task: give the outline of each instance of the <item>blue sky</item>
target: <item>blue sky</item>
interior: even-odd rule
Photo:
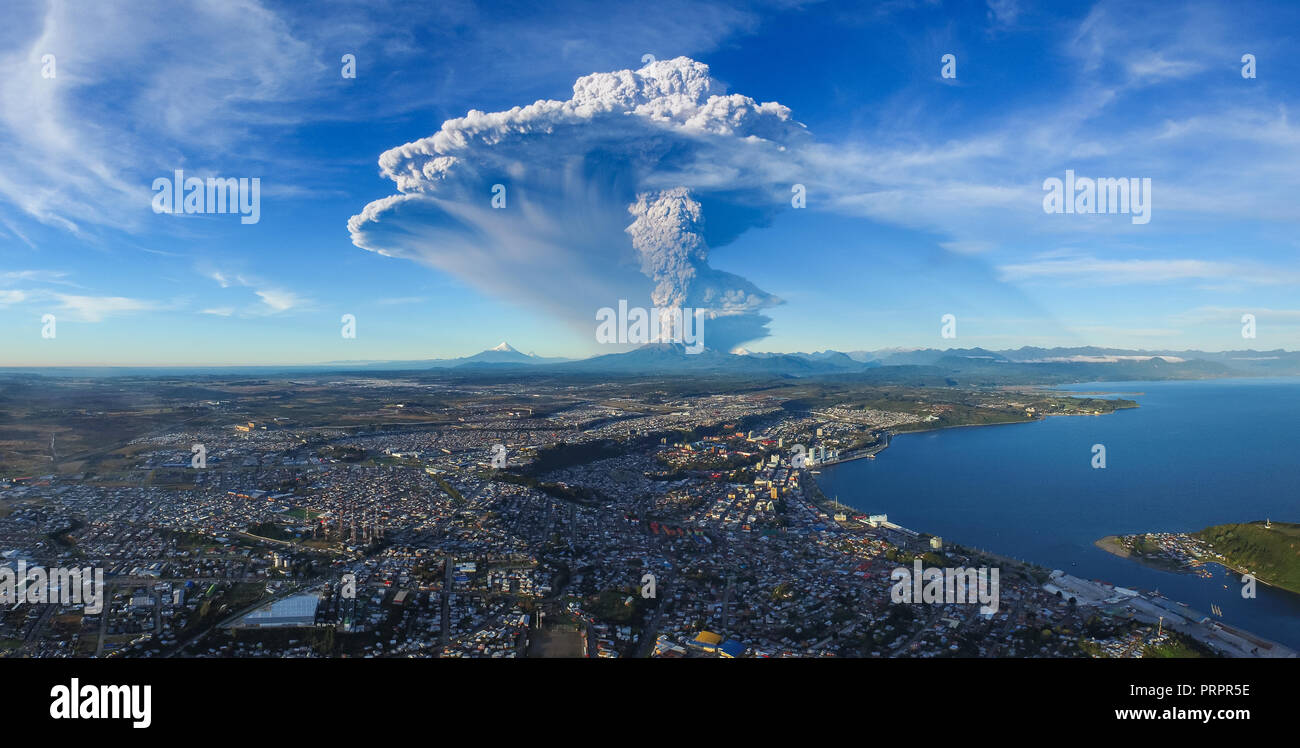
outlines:
[[[650,305],[656,280],[638,270],[626,195],[682,185],[702,204],[708,258],[687,260],[695,280],[685,299],[738,290],[740,331],[766,319],[767,336],[744,342],[749,350],[843,350],[935,346],[1096,345],[1178,349],[1299,348],[1300,129],[1289,120],[1300,88],[1300,66],[1287,43],[1300,18],[1294,3],[1076,4],[1011,2],[755,3],[516,3],[222,3],[19,3],[0,34],[6,76],[0,90],[0,365],[256,364],[445,357],[470,354],[504,341],[545,356],[608,353],[593,337],[595,309],[627,294]],[[585,94],[602,107],[608,81],[700,81],[691,60],[707,66],[708,89],[682,113],[670,99],[636,100],[659,112],[640,119],[618,109],[553,127],[530,110],[443,126],[450,119],[575,98],[574,82],[592,74],[643,71],[595,78]],[[237,215],[156,215],[151,184],[178,169],[191,176],[260,178],[260,221],[243,225]],[[1069,171],[1095,178],[1150,178],[1151,221],[1135,225],[1128,215],[1046,214],[1043,181]],[[472,134],[452,171],[430,171],[427,143],[440,131]],[[507,184],[508,207],[492,213],[489,188]],[[957,339],[940,338],[942,315],[957,316]],[[807,208],[788,205],[793,183],[806,185]],[[1257,339],[1242,339],[1240,318],[1256,315]],[[340,336],[341,315],[356,315],[357,337]],[[341,76],[343,54],[356,55],[356,78]],[[1243,78],[1243,54],[1256,56],[1256,78]],[[946,54],[956,57],[956,78],[940,75]],[[56,337],[41,337],[45,314],[55,315]],[[670,154],[644,157],[648,138]],[[380,155],[395,150],[392,170],[380,169]],[[408,166],[419,184],[395,182]]]

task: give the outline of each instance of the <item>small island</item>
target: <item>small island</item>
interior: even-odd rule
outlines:
[[[1157,532],[1117,536],[1107,536],[1096,541],[1095,545],[1111,553],[1163,570],[1210,576],[1204,564],[1215,563],[1243,574],[1252,574],[1259,582],[1300,594],[1300,524],[1265,520],[1247,523],[1215,525],[1193,533],[1173,533]]]

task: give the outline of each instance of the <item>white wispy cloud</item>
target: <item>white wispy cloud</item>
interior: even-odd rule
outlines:
[[[1231,280],[1254,285],[1294,284],[1300,281],[1300,274],[1292,269],[1260,266],[1256,264],[1210,261],[1199,259],[1107,259],[1090,256],[1047,256],[1027,262],[1005,264],[997,268],[1001,279],[1008,282],[1021,282],[1049,279],[1068,280],[1095,285],[1120,285],[1169,282],[1195,279]]]
[[[241,288],[248,289],[259,301],[237,308],[225,305],[204,309],[201,313],[222,316],[230,316],[237,313],[247,316],[259,316],[283,313],[301,309],[311,303],[310,299],[296,292],[266,281],[255,276],[212,269],[207,269],[199,271],[223,289]]]
[[[21,41],[0,50],[0,66],[10,72],[0,79],[0,149],[7,155],[0,163],[0,211],[7,205],[27,218],[84,236],[97,227],[133,228],[149,212],[149,179],[181,166],[188,153],[204,159],[244,152],[251,128],[301,119],[291,104],[308,100],[318,83],[318,51],[297,37],[277,15],[253,0],[238,0],[217,4],[186,0],[142,3],[128,12],[114,3],[70,3],[51,1],[20,3],[6,14],[6,39]],[[45,55],[54,55],[53,77],[43,76]]]
[[[1018,0],[987,0],[988,16],[994,28],[999,29],[1004,29],[1013,25],[1019,16],[1021,11]]]
[[[57,301],[60,309],[71,312],[74,320],[86,322],[99,322],[108,317],[157,309],[159,305],[155,302],[133,298],[113,296],[94,296],[59,294],[54,294],[53,298]]]
[[[1284,323],[1291,326],[1300,322],[1300,309],[1283,309],[1242,305],[1240,306],[1201,306],[1173,315],[1172,319],[1184,323],[1192,324],[1219,323],[1238,324],[1243,314],[1251,314],[1261,321]]]
[[[75,285],[66,279],[68,274],[62,271],[29,269],[18,271],[7,271],[0,274],[0,283],[30,282],[54,284]]]
[[[304,304],[304,299],[295,293],[281,289],[271,288],[253,289],[255,293],[272,313],[279,313],[291,310]]]

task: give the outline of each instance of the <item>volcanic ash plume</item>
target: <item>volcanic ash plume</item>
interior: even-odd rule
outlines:
[[[767,334],[763,309],[780,302],[745,279],[710,267],[707,256],[789,204],[790,185],[795,182],[807,133],[782,105],[724,92],[702,63],[681,57],[629,70],[580,77],[568,101],[542,101],[494,114],[473,110],[464,117],[447,121],[435,135],[386,151],[380,159],[381,173],[395,182],[398,193],[375,201],[348,222],[354,244],[363,249],[429,264],[509,302],[539,307],[589,331],[594,310],[626,300],[637,306],[648,300],[659,309],[699,309],[709,321],[706,345],[721,351]],[[498,191],[506,198],[502,204],[489,203]]]
[[[641,271],[656,283],[650,294],[653,305],[659,309],[661,328],[667,337],[670,329],[672,309],[684,307],[691,283],[696,275],[696,264],[707,261],[707,248],[701,235],[701,205],[691,198],[685,188],[679,187],[657,192],[642,193],[627,210],[636,218],[626,229],[640,258]]]

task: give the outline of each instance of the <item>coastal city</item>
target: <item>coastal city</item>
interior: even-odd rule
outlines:
[[[19,600],[0,609],[0,657],[490,657],[1007,657],[1294,656],[1293,652],[1160,597],[1005,558],[889,521],[889,504],[853,509],[820,492],[819,470],[844,461],[876,458],[894,433],[997,419],[1024,423],[1052,414],[1096,416],[1127,404],[1029,391],[938,393],[910,388],[713,387],[714,395],[655,379],[584,385],[416,377],[204,382],[200,400],[153,381],[125,385],[149,394],[146,421],[177,423],[90,449],[87,435],[63,429],[46,454],[28,453],[29,474],[0,478],[0,562],[8,569],[96,568],[104,571],[103,603]],[[959,601],[900,604],[893,572],[914,566],[998,570],[994,606],[975,605],[975,586]],[[68,385],[72,402],[103,397],[102,387]],[[63,408],[43,416],[74,423],[76,414]]]
[[[3,713],[41,739],[128,737],[133,746],[195,734],[308,742],[443,737],[454,716],[471,725],[576,728],[583,735],[673,731],[678,694],[728,734],[774,721],[754,706],[780,697],[782,718],[839,716],[828,687],[848,681],[869,715],[925,735],[951,726],[1051,744],[1071,726],[1148,726],[1166,739],[1222,721],[1295,729],[1290,661],[1300,660],[1300,295],[1300,123],[1300,59],[1291,54],[1300,1],[948,0],[556,0],[552,2],[201,0],[156,2],[11,0],[0,42],[0,580],[0,660],[9,668]],[[718,659],[734,678],[666,691],[636,670]],[[849,676],[801,689],[784,666]]]

